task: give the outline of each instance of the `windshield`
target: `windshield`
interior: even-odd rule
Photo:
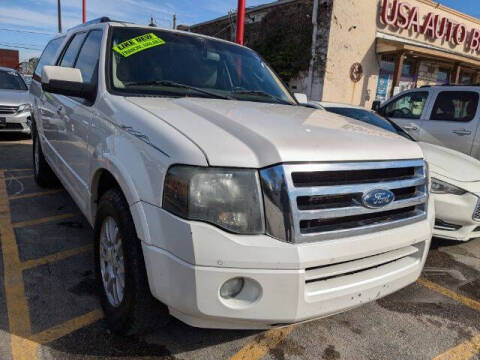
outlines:
[[[382,128],[386,130],[402,136],[412,140],[410,136],[399,127],[392,122],[382,117],[371,111],[367,110],[353,108],[343,107],[328,107],[328,106],[324,108],[330,112],[331,112],[351,118]]]
[[[11,71],[0,71],[0,89],[11,90],[23,90],[23,91],[27,90],[27,88],[23,80],[19,74],[15,71],[13,70]]]
[[[132,95],[149,95],[183,97],[189,96],[202,97],[211,97],[250,101],[278,103],[296,105],[295,101],[280,80],[255,52],[237,45],[193,35],[189,35],[160,30],[131,28],[114,28],[110,46],[110,86],[114,91]]]

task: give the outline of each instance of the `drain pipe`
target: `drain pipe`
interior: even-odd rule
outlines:
[[[316,50],[318,30],[318,21],[317,23],[318,15],[318,8],[319,0],[314,0],[312,18],[313,29],[312,38],[312,46],[311,50],[312,52],[312,56],[310,62],[308,76],[308,83],[309,99],[313,98],[312,97],[313,91],[313,85],[314,67],[316,60],[317,55]]]

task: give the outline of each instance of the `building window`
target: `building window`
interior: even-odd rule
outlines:
[[[468,122],[474,119],[476,114],[479,101],[479,94],[475,92],[444,91],[444,92],[439,93],[432,112],[430,120],[443,121]]]
[[[442,85],[449,84],[451,75],[450,69],[444,68],[439,68],[439,69],[437,73],[437,77],[436,81],[437,85]]]

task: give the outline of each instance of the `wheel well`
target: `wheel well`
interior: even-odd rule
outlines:
[[[118,183],[114,177],[111,173],[105,170],[103,170],[99,176],[97,184],[97,189],[95,199],[97,203],[106,191],[107,192],[109,189],[116,188],[122,189]]]

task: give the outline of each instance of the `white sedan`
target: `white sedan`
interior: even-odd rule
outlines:
[[[434,236],[442,238],[460,241],[467,241],[473,238],[480,237],[480,161],[457,151],[424,142],[419,142],[429,166],[431,181],[431,193],[435,201],[436,218]],[[312,102],[308,104],[328,111],[368,123],[382,128],[413,140],[410,136],[394,123],[365,108],[344,104],[321,102]]]

